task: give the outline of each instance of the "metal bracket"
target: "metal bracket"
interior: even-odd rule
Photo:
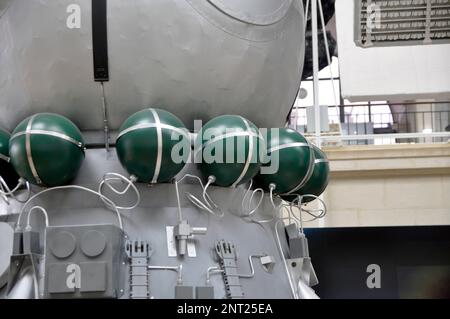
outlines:
[[[146,241],[134,240],[130,240],[126,242],[125,249],[126,253],[129,258],[131,263],[130,268],[130,299],[150,299],[150,285],[148,271],[149,262],[151,254],[151,249],[150,244]]]
[[[294,281],[296,283],[301,280],[305,283],[310,287],[314,286],[318,284],[318,280],[310,259],[308,256],[304,258],[288,259],[286,260],[291,277]]]
[[[14,235],[12,257],[11,255],[7,289],[7,295],[9,299],[39,299],[43,297],[44,261],[45,258],[41,250],[39,236],[36,232],[16,232]]]
[[[223,240],[221,240],[217,242],[216,241],[215,250],[219,258],[219,262],[220,266],[223,271],[222,275],[225,283],[226,291],[226,295],[228,299],[240,299],[244,298],[244,294],[240,282],[239,275],[237,269],[237,252],[235,247],[233,243]]]
[[[41,299],[44,295],[42,290],[43,286],[44,274],[43,270],[44,256],[36,254],[24,254],[22,255],[15,255],[11,256],[11,262],[7,290],[8,299]]]
[[[169,257],[171,254],[171,245],[174,246],[173,238],[176,242],[176,250],[178,255],[183,256],[187,253],[189,257],[196,257],[195,242],[193,241],[195,235],[204,235],[207,231],[207,227],[193,227],[189,225],[187,221],[183,220],[177,225],[170,229],[168,225],[166,228],[168,245],[169,251]]]

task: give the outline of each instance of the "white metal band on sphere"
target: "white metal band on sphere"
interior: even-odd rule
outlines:
[[[25,132],[21,132],[14,134],[11,138],[11,140],[24,135],[45,135],[54,137],[62,139],[71,143],[80,148],[84,153],[84,147],[83,143],[72,138],[71,137],[61,133],[57,132],[42,130],[36,130],[30,129]]]
[[[31,146],[31,136],[30,132],[32,128],[32,124],[36,115],[32,116],[27,124],[25,135],[26,141],[25,140],[26,146],[26,151],[28,163],[33,176],[34,176],[36,183],[40,185],[42,184],[42,181],[39,176],[37,171],[32,157]]]
[[[188,139],[190,139],[189,132],[185,129],[180,128],[170,125],[162,123],[143,123],[141,124],[137,124],[130,127],[120,132],[117,138],[118,139],[123,136],[131,132],[143,129],[152,128],[159,128],[164,129],[171,130],[187,138]]]
[[[150,109],[154,117],[155,123],[158,126],[156,127],[157,133],[157,147],[158,145],[157,157],[154,174],[152,181],[152,183],[157,183],[157,180],[160,172],[162,159],[162,149],[163,147],[162,142],[163,144],[162,135],[162,130],[160,124],[161,124],[160,119],[157,113],[154,109]]]
[[[329,163],[329,160],[327,159],[317,159],[316,158],[315,163]]]
[[[276,146],[268,150],[267,153],[270,154],[270,153],[284,149],[298,147],[310,147],[310,146],[308,143],[298,142],[295,143],[288,143]]]
[[[310,149],[310,159],[307,172],[303,179],[300,182],[295,188],[288,192],[287,191],[287,195],[291,194],[299,190],[300,189],[308,182],[312,175],[314,170],[315,160],[314,152],[312,146],[311,146],[308,141],[308,145]]]
[[[251,159],[252,159],[254,146],[253,143],[253,138],[249,136],[249,152],[243,169],[240,175],[237,179],[232,185],[231,187],[235,187],[239,184],[246,174],[250,165]],[[240,116],[246,127],[247,132],[252,132],[251,128],[247,120],[244,118]]]

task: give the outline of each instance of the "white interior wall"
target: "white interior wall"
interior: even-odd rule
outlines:
[[[450,44],[440,44],[407,46],[362,48],[357,46],[354,40],[355,2],[359,0],[336,0],[336,17],[339,54],[340,73],[343,97],[352,101],[408,99],[408,100],[428,98],[437,99],[445,99],[450,98]]]

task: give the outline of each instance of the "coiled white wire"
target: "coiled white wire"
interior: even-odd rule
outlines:
[[[208,187],[213,183],[214,183],[215,179],[213,176],[210,176],[206,185],[204,185],[200,177],[191,174],[187,174],[178,180],[175,180],[174,184],[175,184],[177,198],[178,210],[178,215],[180,223],[183,219],[182,214],[180,197],[179,192],[179,184],[186,178],[190,178],[198,181],[203,191],[202,193],[203,201],[189,192],[185,192],[186,196],[190,202],[201,210],[205,211],[217,217],[223,217],[224,213],[216,203],[215,203],[207,192]]]
[[[257,188],[252,191],[250,196],[247,202],[246,201],[248,194],[250,194],[251,189],[253,185],[253,180],[250,180],[250,182],[249,186],[246,191],[242,200],[241,205],[243,213],[244,213],[242,217],[251,217],[258,209],[262,203],[264,198],[264,190],[261,188]],[[259,193],[260,193],[260,198],[259,200],[253,209],[252,210],[251,206],[254,196]]]
[[[120,210],[131,210],[137,207],[140,203],[141,199],[140,193],[134,183],[138,180],[133,176],[129,179],[120,174],[111,172],[105,174],[99,185],[97,192],[86,187],[75,185],[70,185],[54,187],[46,189],[34,195],[25,202],[20,212],[17,223],[18,230],[20,228],[22,215],[24,214],[25,209],[29,203],[39,196],[54,190],[75,189],[85,191],[98,196],[107,207],[115,212],[119,223],[119,227],[123,230],[123,224]],[[123,195],[128,192],[131,187],[136,192],[136,201],[134,205],[125,207],[116,205],[112,200],[105,196],[102,192],[105,185],[114,193],[118,195]],[[27,223],[27,227],[30,227],[30,218],[31,212],[37,209],[41,211],[46,216],[46,224],[48,227],[49,221],[48,214],[44,208],[40,206],[33,206],[28,212]],[[124,182],[128,185],[122,190],[119,190],[110,184],[114,181],[119,181]],[[28,181],[26,184],[29,190]],[[9,191],[9,193],[13,193],[14,191]]]
[[[33,200],[42,195],[49,192],[59,190],[73,189],[80,190],[96,195],[108,203],[108,207],[114,210],[116,214],[118,221],[120,229],[124,230],[123,229],[122,217],[121,216],[119,210],[114,202],[102,194],[86,187],[75,185],[68,185],[64,186],[59,186],[51,188],[46,189],[32,196],[22,207],[18,218],[17,225],[17,229],[20,230],[21,228],[21,220],[26,208]]]
[[[9,205],[10,203],[8,199],[8,196],[12,197],[16,201],[21,203],[25,203],[29,198],[31,194],[31,191],[29,183],[22,178],[20,178],[16,187],[12,190],[11,191],[9,187],[1,175],[0,178],[0,194],[3,200]],[[18,198],[15,194],[22,186],[25,186],[27,190],[27,195],[26,199],[22,199]]]
[[[300,225],[301,232],[303,232],[303,224],[306,222],[311,222],[321,218],[325,217],[327,212],[327,208],[325,203],[322,199],[315,195],[309,194],[304,195],[300,195],[294,200],[290,203],[289,208],[290,216],[295,220],[299,221]],[[323,207],[322,209],[312,209],[312,210],[302,207],[304,198],[311,198],[315,199],[319,201]],[[304,221],[302,212],[306,213],[312,217],[311,219],[305,220]],[[299,213],[298,218],[294,212],[293,207],[296,207]]]
[[[133,189],[136,195],[136,200],[134,204],[130,206],[116,206],[117,209],[122,210],[132,210],[136,208],[140,204],[141,198],[140,193],[138,189],[134,184],[137,180],[136,176],[131,176],[129,179],[122,175],[121,174],[109,172],[104,175],[102,180],[99,185],[98,189],[98,193],[103,194],[103,188],[105,185],[114,193],[118,195],[122,195],[126,194],[131,187]],[[117,181],[127,184],[125,188],[121,191],[111,185],[111,182],[119,182]],[[114,207],[111,207],[109,203],[102,198],[104,197],[100,197],[106,206],[114,210]]]

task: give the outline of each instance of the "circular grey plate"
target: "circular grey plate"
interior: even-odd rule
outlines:
[[[106,246],[106,239],[105,235],[98,231],[94,230],[93,231],[89,231],[84,234],[81,241],[81,248],[84,254],[88,256],[89,257],[96,257],[98,256],[105,250]]]
[[[53,235],[52,237],[49,243],[48,243],[51,251],[54,256],[58,258],[63,259],[68,257],[75,251],[76,245],[76,241],[74,236],[70,233],[66,231],[60,231]]]
[[[10,262],[10,258],[12,253],[13,240],[14,232],[13,228],[7,223],[0,222],[0,288],[2,288],[7,282]]]

